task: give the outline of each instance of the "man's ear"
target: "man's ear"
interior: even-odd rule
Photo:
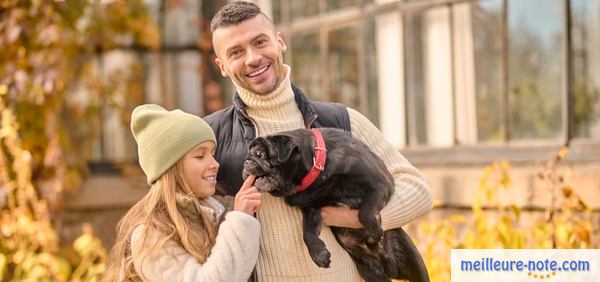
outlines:
[[[283,36],[279,30],[276,34],[276,38],[278,45],[279,43],[280,48],[282,51],[282,53],[286,51],[287,49],[287,47],[283,38]]]
[[[228,76],[226,70],[225,72],[224,63],[217,57],[214,62],[215,62],[215,63],[219,68],[223,77],[227,77]]]
[[[298,144],[289,136],[278,135],[271,137],[271,141],[277,149],[277,158],[280,163],[284,163],[289,160],[289,159],[294,152],[298,150]]]

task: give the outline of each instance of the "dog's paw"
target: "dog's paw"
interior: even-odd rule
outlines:
[[[329,268],[331,262],[330,257],[331,256],[329,251],[325,249],[321,250],[316,254],[312,256],[313,261],[320,267],[325,268]]]

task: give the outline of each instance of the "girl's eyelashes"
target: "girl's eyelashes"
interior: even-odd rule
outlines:
[[[204,155],[202,155],[200,156],[196,156],[194,157],[198,159],[202,159],[206,156]],[[210,156],[213,156],[211,157],[216,158],[216,154],[210,154]]]

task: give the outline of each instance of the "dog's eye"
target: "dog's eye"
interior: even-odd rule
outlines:
[[[260,151],[256,151],[255,154],[257,156],[260,158],[262,158],[264,154],[262,154],[264,153]]]

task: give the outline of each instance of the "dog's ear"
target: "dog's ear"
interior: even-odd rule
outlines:
[[[290,136],[280,135],[276,135],[271,137],[271,141],[276,149],[278,161],[281,163],[284,163],[289,160],[289,159],[294,152],[298,150],[298,144]]]

